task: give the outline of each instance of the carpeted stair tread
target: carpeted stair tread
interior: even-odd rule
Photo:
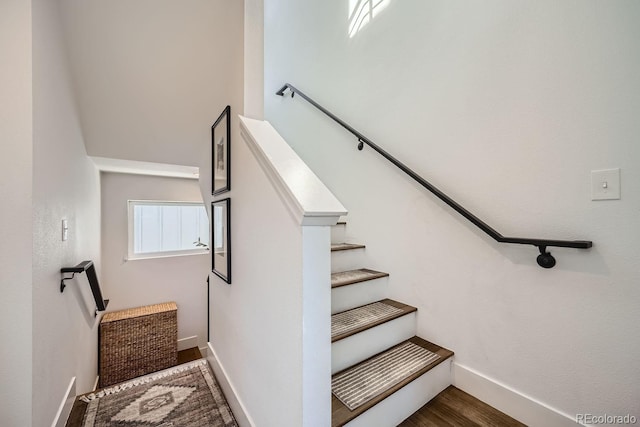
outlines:
[[[390,299],[379,301],[332,315],[331,320],[331,329],[332,343],[340,340],[405,315],[416,311],[416,308]]]
[[[342,426],[372,407],[453,355],[451,351],[447,350],[416,336],[343,371],[337,373],[332,376],[332,427]]]
[[[346,243],[342,242],[344,243],[332,243],[331,246],[331,252],[350,250],[357,249],[361,249],[365,248],[365,245],[359,244]]]
[[[388,276],[390,275],[387,273],[377,271],[363,268],[363,269],[350,270],[341,272],[332,273],[331,278],[331,287],[333,288],[370,280]]]

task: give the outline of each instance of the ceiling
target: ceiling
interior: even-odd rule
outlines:
[[[243,2],[223,0],[139,0],[131,1],[109,0],[60,0],[69,64],[87,152],[89,156],[191,166],[198,166],[201,161],[203,147],[210,143],[210,126],[226,105],[230,103],[236,112],[242,111]]]

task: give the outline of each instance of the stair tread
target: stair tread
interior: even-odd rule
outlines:
[[[359,244],[361,243],[332,243],[331,246],[331,252],[343,251],[347,251],[353,249],[364,249],[365,247],[366,246]]]
[[[333,288],[379,278],[388,276],[390,274],[364,268],[333,273],[331,275],[331,287]]]
[[[332,427],[342,426],[355,418],[400,389],[452,356],[453,352],[436,345],[416,336],[407,340],[349,368],[337,373],[332,376]],[[375,383],[377,378],[388,377],[390,370],[388,366],[389,361],[395,364],[398,369],[408,368],[403,363],[404,353],[399,351],[404,348],[416,349],[415,345],[428,351],[427,353],[420,349],[416,351],[422,351],[424,366],[420,365],[420,369],[414,372],[410,370],[396,380],[394,385],[352,410],[334,395],[333,391],[337,390],[343,381],[348,381],[352,376],[365,376],[370,380],[363,382],[367,384]],[[429,351],[435,355],[430,355]],[[364,381],[364,377],[359,378]]]
[[[357,249],[361,249],[365,248],[365,245],[359,244],[348,243],[342,242],[344,243],[332,243],[331,246],[331,251],[333,252],[337,251],[341,251]]]
[[[331,315],[331,327],[332,343],[379,325],[416,311],[416,308],[390,299],[386,299]]]

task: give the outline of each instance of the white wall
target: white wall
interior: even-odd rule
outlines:
[[[33,137],[32,114],[32,66],[31,3],[18,0],[0,2],[0,55],[2,62],[0,69],[0,157],[0,282],[2,293],[0,300],[0,340],[0,423],[4,426],[31,426],[32,354],[31,332],[32,322],[32,223],[30,213],[32,209],[32,141]]]
[[[218,115],[237,93],[242,84],[243,2],[223,0],[140,0],[133,2],[62,0],[70,58],[88,153],[93,156],[195,166],[199,165],[201,144],[210,142],[210,126]]]
[[[95,308],[85,274],[70,282],[64,293],[60,293],[60,268],[74,265],[88,259],[98,262],[97,271],[100,278],[99,252],[100,244],[100,197],[99,174],[86,154],[62,41],[62,32],[56,2],[40,0],[33,2],[33,124],[34,128],[33,157],[33,410],[33,425],[43,426],[51,423],[65,394],[71,378],[75,376],[78,394],[89,391],[95,381],[97,364],[97,319],[92,315]],[[66,242],[61,239],[61,219],[68,219],[69,237]]]
[[[211,342],[238,395],[256,426],[268,425],[301,426],[302,419],[302,229],[292,218],[244,142],[238,138],[233,141],[232,162],[232,191],[216,198],[231,197],[231,210],[232,285],[228,285],[216,276],[211,274]]]
[[[390,272],[391,296],[418,307],[418,334],[456,351],[456,362],[572,417],[579,412],[640,415],[640,341],[636,326],[640,320],[639,219],[640,203],[640,121],[636,120],[640,105],[640,3],[631,1],[462,1],[388,2],[388,7],[351,39],[348,35],[348,2],[298,2],[294,0],[273,0],[265,4],[265,116],[349,209],[349,233],[366,244],[371,267]],[[552,271],[536,266],[536,248],[497,244],[369,150],[356,151],[356,140],[299,98],[281,98],[272,94],[285,82],[292,83],[384,147],[505,235],[594,240],[590,251],[551,248],[559,263]],[[622,168],[622,200],[594,202],[590,201],[590,169]]]
[[[199,347],[205,347],[207,342],[206,311],[206,279],[208,275],[210,263],[210,255],[195,255],[131,260],[126,262],[128,248],[128,200],[154,200],[202,202],[198,180],[114,173],[101,173],[102,213],[102,279],[109,293],[104,296],[110,299],[109,311],[135,307],[170,301],[175,301],[178,306],[178,339],[197,336]]]
[[[263,0],[244,0],[244,111],[243,116],[256,119],[264,119],[264,113],[264,9]]]

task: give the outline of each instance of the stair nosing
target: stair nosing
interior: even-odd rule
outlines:
[[[339,427],[343,426],[396,392],[400,390],[405,386],[417,379],[453,356],[454,352],[427,341],[417,336],[415,336],[374,355],[354,365],[333,374],[331,378],[367,362],[372,359],[380,355],[404,344],[407,342],[411,342],[424,348],[440,356],[439,358],[415,373],[409,376],[383,393],[375,397],[361,406],[352,411],[338,399],[335,395],[331,394],[332,402],[332,427]],[[338,420],[334,419],[336,411],[346,412],[347,415]]]
[[[374,304],[379,303],[383,303],[401,309],[402,311],[385,318],[377,320],[373,322],[331,338],[331,342],[333,343],[365,331],[407,315],[417,312],[417,308],[391,299],[385,299],[367,304],[337,313],[334,313],[332,316],[354,310]]]
[[[359,271],[364,271],[374,273],[363,278],[353,279],[338,283],[335,284],[331,283],[331,288],[335,288],[349,285],[362,282],[373,280],[384,277],[388,277],[389,273],[382,272],[365,268],[358,269],[348,270],[332,273],[332,275],[335,274],[350,272]]]

